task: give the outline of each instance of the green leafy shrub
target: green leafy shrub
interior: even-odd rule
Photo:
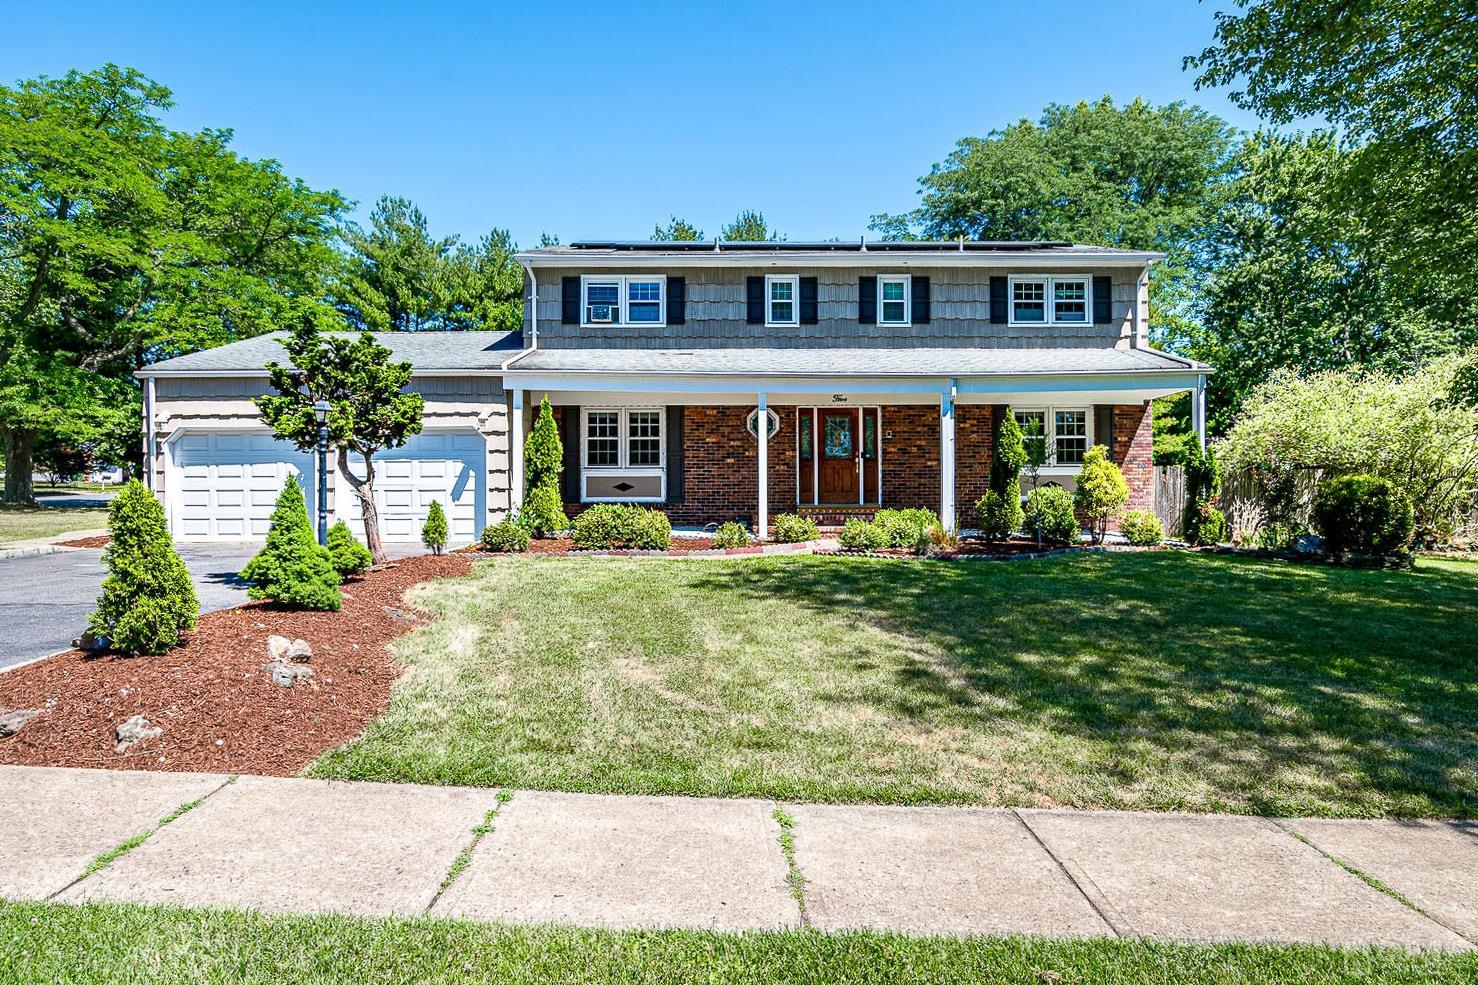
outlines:
[[[639,550],[667,550],[670,545],[671,525],[667,517],[659,511],[621,504],[597,504],[578,515],[573,523],[573,539],[576,547],[586,550],[630,549]]]
[[[109,506],[109,544],[102,557],[108,571],[95,609],[87,630],[114,651],[127,654],[158,654],[179,644],[181,633],[194,628],[200,607],[189,572],[172,545],[163,510],[154,495],[136,479],[125,485]]]
[[[496,524],[485,527],[481,536],[481,545],[484,550],[501,553],[521,553],[529,550],[530,534],[516,519],[509,517]]]
[[[557,485],[546,485],[530,489],[518,514],[519,523],[534,536],[547,536],[570,529],[571,523],[564,511],[562,499]]]
[[[921,544],[927,545],[931,528],[941,522],[935,511],[924,508],[903,509],[880,509],[874,514],[873,525],[880,529],[885,540],[884,547],[918,550]]]
[[[1074,502],[1077,511],[1088,518],[1091,537],[1094,543],[1101,543],[1106,532],[1109,520],[1127,504],[1129,496],[1127,483],[1119,467],[1109,460],[1107,447],[1095,444],[1087,453],[1077,479]]]
[[[887,530],[879,524],[857,517],[852,517],[846,520],[838,536],[840,545],[843,549],[851,551],[870,551],[883,549],[890,546],[890,538]]]
[[[1186,489],[1186,513],[1183,525],[1184,539],[1191,544],[1215,543],[1225,538],[1225,529],[1215,538],[1216,531],[1203,530],[1203,524],[1219,498],[1221,483],[1219,466],[1210,449],[1203,451],[1196,442],[1185,450],[1184,474]]]
[[[784,543],[789,543],[816,540],[819,536],[819,530],[814,520],[797,514],[784,513],[774,517],[774,541]]]
[[[344,521],[338,521],[327,531],[327,545],[334,568],[342,578],[367,570],[372,564],[372,556],[368,549],[357,541]]]
[[[982,539],[991,542],[1003,541],[1007,539],[1015,527],[1019,525],[1023,517],[1023,511],[1018,501],[1009,494],[1004,495],[996,490],[990,490],[975,503],[978,526]]]
[[[444,510],[438,500],[433,500],[429,508],[427,518],[423,525],[421,535],[422,543],[436,555],[442,554],[446,545],[448,534],[448,529]]]
[[[1411,537],[1414,525],[1412,504],[1392,483],[1372,475],[1358,474],[1324,480],[1319,485],[1314,497],[1313,510],[1316,525],[1330,551],[1369,554],[1386,554],[1402,549]]]
[[[1151,512],[1140,510],[1130,510],[1124,514],[1120,521],[1120,531],[1131,545],[1140,546],[1157,546],[1163,542],[1164,538],[1163,528],[1158,518]]]
[[[1073,494],[1058,486],[1034,488],[1028,495],[1024,512],[1023,529],[1032,536],[1039,536],[1044,542],[1076,543],[1080,535],[1080,525],[1076,515]]]
[[[1304,536],[1308,531],[1295,524],[1274,521],[1262,524],[1252,536],[1252,542],[1255,547],[1266,550],[1283,550],[1293,547],[1300,537]]]
[[[1224,513],[1219,509],[1207,506],[1204,510],[1198,522],[1198,535],[1196,543],[1206,545],[1212,545],[1227,542],[1229,535],[1229,526]]]
[[[316,543],[309,521],[303,493],[295,478],[289,476],[272,515],[266,544],[241,571],[241,578],[249,583],[248,596],[254,599],[269,599],[297,608],[335,612],[341,607],[340,580],[329,551]]]
[[[718,549],[730,549],[748,547],[750,542],[748,534],[742,525],[734,521],[729,521],[718,526],[713,537],[713,546]]]

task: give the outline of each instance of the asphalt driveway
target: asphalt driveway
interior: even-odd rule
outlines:
[[[55,554],[0,559],[0,669],[68,648],[85,627],[104,578],[100,550],[78,550]],[[246,588],[236,574],[259,548],[260,544],[224,544],[220,545],[179,545],[177,549],[192,574],[203,612],[227,608],[247,601]]]

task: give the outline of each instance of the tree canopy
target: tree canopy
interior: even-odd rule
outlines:
[[[674,215],[666,226],[659,224],[655,226],[651,239],[658,242],[667,241],[699,241],[703,239],[703,231],[684,220]]]
[[[763,213],[756,210],[744,210],[738,214],[734,220],[721,229],[719,239],[731,241],[760,242],[782,241],[785,237],[776,230],[769,226]]]

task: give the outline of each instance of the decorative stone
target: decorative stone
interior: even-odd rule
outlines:
[[[114,752],[121,754],[134,744],[140,741],[157,737],[163,733],[162,727],[150,727],[148,720],[143,715],[135,715],[117,727],[116,732],[118,742]]]
[[[1319,553],[1325,551],[1324,539],[1320,536],[1313,534],[1307,534],[1299,537],[1295,543],[1294,548],[1298,553]]]
[[[286,658],[287,662],[298,664],[308,663],[312,657],[312,648],[304,639],[296,639],[291,643],[286,652]]]
[[[263,669],[270,673],[273,683],[283,687],[292,687],[300,679],[311,678],[314,673],[311,667],[304,664],[281,663],[274,662],[263,665]]]
[[[14,735],[32,718],[40,714],[39,710],[22,709],[12,710],[0,707],[0,738],[5,738]]]
[[[96,635],[89,631],[72,641],[72,647],[87,653],[98,653],[106,651],[110,645],[110,640],[105,637]]]
[[[285,660],[292,645],[291,641],[281,635],[269,635],[267,642],[267,646],[269,658],[274,661],[281,661]]]

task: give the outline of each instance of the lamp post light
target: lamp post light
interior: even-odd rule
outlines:
[[[328,522],[327,456],[329,445],[329,438],[327,420],[331,407],[327,400],[317,400],[313,406],[313,411],[318,427],[318,544],[326,546]]]

